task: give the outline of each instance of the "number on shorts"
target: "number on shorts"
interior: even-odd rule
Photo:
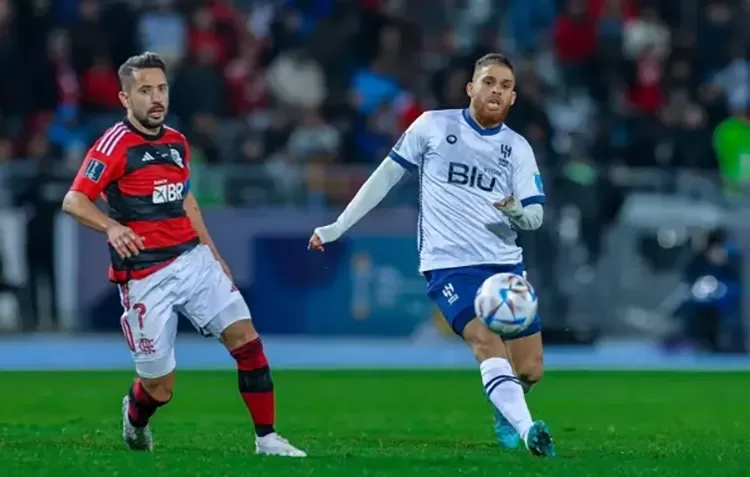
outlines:
[[[135,352],[135,345],[131,329],[129,324],[126,318],[128,315],[123,315],[121,319],[121,326],[123,334],[126,340],[126,342],[131,352]]]
[[[132,306],[132,309],[136,311],[139,329],[143,329],[144,325],[144,319],[146,312],[146,306],[141,303],[137,303]]]

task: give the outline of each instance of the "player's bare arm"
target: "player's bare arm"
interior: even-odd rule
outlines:
[[[231,277],[231,271],[219,253],[204,222],[200,208],[192,192],[188,192],[184,200],[183,206],[186,213],[191,222],[193,227],[198,235],[201,242],[209,247],[217,261],[219,262],[227,275]]]
[[[63,201],[62,210],[83,225],[94,230],[107,234],[108,240],[120,257],[127,258],[139,254],[139,251],[144,249],[144,244],[142,238],[133,232],[130,228],[120,224],[106,215],[83,193],[76,191],[69,191]]]
[[[350,228],[360,220],[383,200],[388,193],[399,181],[404,175],[406,171],[402,166],[390,158],[386,158],[362,186],[352,200],[334,223],[321,227],[316,228],[310,239],[308,248],[318,251],[324,251],[324,244],[337,240]]]

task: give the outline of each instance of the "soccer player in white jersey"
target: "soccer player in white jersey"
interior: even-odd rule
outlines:
[[[476,62],[472,80],[465,86],[471,105],[466,109],[427,111],[411,125],[334,223],[315,229],[309,244],[311,249],[323,251],[325,244],[336,240],[378,204],[407,171],[418,174],[420,191],[418,228],[419,270],[426,278],[428,292],[454,330],[471,348],[478,362],[485,391],[495,410],[497,439],[506,447],[516,447],[522,439],[533,455],[554,456],[555,452],[548,428],[543,421],[533,421],[524,396],[542,377],[541,323],[538,315],[529,328],[514,336],[497,336],[475,317],[473,303],[476,291],[486,278],[501,272],[524,274],[522,250],[516,243],[516,229],[533,230],[540,227],[543,217],[544,190],[533,152],[527,140],[505,125],[504,121],[516,98],[513,66],[503,55],[495,53],[483,56]]]

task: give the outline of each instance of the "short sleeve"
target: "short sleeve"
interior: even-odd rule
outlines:
[[[523,207],[533,204],[544,204],[545,200],[545,196],[543,184],[534,153],[529,143],[524,138],[520,138],[514,143],[513,178],[513,195],[521,201]]]
[[[121,155],[115,153],[108,155],[100,152],[96,149],[92,147],[86,155],[74,180],[70,190],[82,193],[87,196],[89,200],[93,201],[100,196],[109,184],[121,176],[124,172],[124,166],[125,162]]]
[[[425,131],[426,121],[426,113],[423,113],[412,123],[402,135],[389,153],[389,157],[407,170],[411,172],[415,171],[419,166],[426,149],[427,144]]]

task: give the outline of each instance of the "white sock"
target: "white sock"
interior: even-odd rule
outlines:
[[[502,414],[516,430],[525,443],[529,429],[532,427],[533,421],[525,399],[524,390],[520,382],[514,373],[511,364],[505,358],[494,357],[483,361],[480,365],[480,370],[485,391],[491,401]]]

